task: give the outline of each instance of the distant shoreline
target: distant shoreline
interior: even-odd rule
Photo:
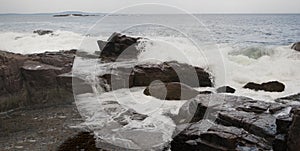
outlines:
[[[190,15],[300,15],[300,13],[186,13]],[[0,15],[53,15],[76,14],[93,15],[106,15],[111,13],[89,13],[91,12],[85,13],[86,12],[79,13],[81,12],[69,13],[62,12],[60,13],[0,13]],[[150,14],[144,13],[114,13],[112,14],[127,15],[186,15],[186,14],[170,13],[155,14],[149,13]]]

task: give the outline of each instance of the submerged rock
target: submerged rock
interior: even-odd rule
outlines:
[[[298,43],[294,43],[291,48],[292,49],[297,50],[295,51],[300,51],[300,42],[296,42]]]
[[[43,36],[41,35],[53,34],[53,31],[49,30],[37,30],[33,31],[33,33],[37,33],[38,35]]]
[[[271,92],[283,92],[285,89],[285,85],[283,83],[276,81],[270,81],[272,82],[268,82],[260,84],[255,83],[251,82],[247,83],[243,88],[251,89],[256,91],[261,90]]]
[[[224,87],[220,87],[216,90],[217,92],[218,93],[235,93],[236,90],[233,88],[229,86],[222,86]]]
[[[144,94],[146,95],[155,97],[159,99],[166,100],[188,100],[195,97],[199,94],[199,92],[192,88],[184,84],[182,84],[177,82],[173,82],[171,83],[155,83],[151,84],[144,90]]]
[[[117,59],[121,60],[126,59],[133,59],[137,57],[138,53],[138,51],[136,47],[138,39],[141,39],[139,38],[129,37],[125,35],[123,35],[119,33],[113,33],[106,42],[101,40],[97,41],[99,47],[101,51],[100,58],[101,58],[105,61],[116,61]]]

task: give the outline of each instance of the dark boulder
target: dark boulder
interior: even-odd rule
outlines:
[[[216,90],[218,94],[219,93],[235,93],[236,90],[233,88],[229,86],[223,86],[221,87],[220,87]]]
[[[177,82],[193,87],[209,87],[213,86],[212,78],[211,78],[210,74],[203,69],[198,67],[196,67],[186,64],[176,62],[166,62],[159,64],[145,64],[137,65],[133,67],[130,66],[126,67],[119,67],[112,69],[111,73],[100,76],[100,78],[104,79],[110,86],[112,90],[123,88],[129,88],[137,86],[148,86],[154,81],[158,80],[164,83]]]
[[[127,59],[132,59],[136,58],[139,52],[138,51],[136,47],[137,45],[137,43],[140,38],[129,37],[125,35],[123,35],[119,33],[113,33],[106,42],[101,40],[97,41],[99,47],[101,51],[100,58],[104,61],[113,61]]]
[[[204,68],[197,67],[182,63],[178,63],[178,62],[173,61],[171,62],[166,62],[159,64],[144,64],[135,66],[133,71],[134,73],[134,84],[137,86],[148,86],[152,81],[156,80],[160,80],[165,83],[170,82],[179,82],[188,85],[192,87],[209,87],[213,86],[210,74],[203,69]]]
[[[292,49],[297,50],[295,51],[300,51],[300,42],[296,42],[298,43],[294,43],[291,48]]]
[[[49,30],[36,30],[32,32],[35,33],[41,36],[43,35],[52,34],[53,34],[53,31]]]
[[[255,83],[251,82],[247,83],[243,88],[251,89],[256,91],[261,90],[271,92],[283,92],[285,89],[285,85],[283,83],[276,81],[270,81],[272,82],[268,82],[260,84]]]
[[[155,83],[149,85],[144,91],[145,96],[146,95],[155,97],[159,99],[166,100],[188,100],[195,97],[199,94],[199,92],[192,88],[184,84],[178,83],[179,82],[167,83],[156,82],[158,83],[153,82]]]

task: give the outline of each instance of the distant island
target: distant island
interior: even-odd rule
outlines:
[[[60,14],[58,15],[53,15],[53,17],[67,17],[71,16],[80,17],[93,16],[99,16],[97,15],[93,15],[79,14]]]
[[[67,17],[72,16],[79,17],[94,16],[100,16],[95,14],[89,13],[88,13],[77,11],[68,11],[66,12],[62,12],[58,14],[53,15],[53,17]]]

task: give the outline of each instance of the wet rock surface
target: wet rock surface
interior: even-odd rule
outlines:
[[[171,117],[180,129],[181,125],[190,125],[183,129],[182,128],[171,143],[171,150],[180,150],[184,149],[195,150],[263,150],[286,150],[287,142],[287,137],[291,132],[290,128],[298,131],[297,127],[292,124],[291,116],[293,116],[294,122],[297,117],[297,109],[300,106],[294,106],[286,104],[263,102],[244,97],[232,96],[221,94],[212,94],[208,95],[199,95],[195,98],[190,100],[180,109],[179,114]],[[296,131],[291,137],[295,137],[290,140],[297,140],[299,138]],[[288,108],[295,108],[291,113]],[[270,108],[274,110],[273,113],[269,112]],[[275,112],[274,108],[278,108]],[[193,116],[193,119],[188,117]],[[214,128],[219,126],[219,129]]]
[[[271,92],[283,92],[285,89],[285,85],[283,83],[276,81],[270,81],[272,82],[268,82],[260,84],[255,83],[251,82],[247,83],[243,88],[251,89],[257,91],[261,90]]]
[[[270,150],[271,148],[267,143],[266,139],[261,138],[249,133],[241,128],[234,127],[230,127],[216,124],[209,121],[202,120],[198,122],[190,124],[188,127],[175,137],[171,144],[171,150],[173,151],[185,150],[185,149],[194,151],[199,150],[203,151],[216,150],[245,150],[249,149],[260,150]],[[206,126],[202,126],[205,125],[209,127],[202,129]]]

